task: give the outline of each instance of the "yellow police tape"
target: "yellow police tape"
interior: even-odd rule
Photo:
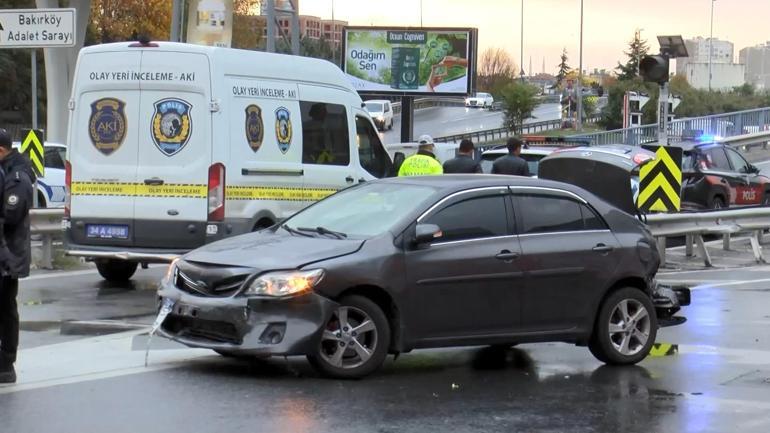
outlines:
[[[653,357],[658,357],[669,356],[674,355],[678,353],[678,344],[660,343],[655,343],[651,349],[648,356]]]
[[[206,184],[178,184],[148,185],[141,183],[100,182],[72,182],[71,187],[71,195],[76,196],[113,196],[136,197],[187,198],[206,198],[208,193]],[[231,200],[267,200],[290,201],[318,201],[336,192],[336,189],[310,188],[273,187],[244,186],[226,186],[226,199]]]

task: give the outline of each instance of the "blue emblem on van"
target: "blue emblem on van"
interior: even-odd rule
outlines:
[[[122,145],[126,132],[126,118],[124,110],[125,106],[124,102],[115,98],[102,98],[95,101],[91,104],[91,114],[89,120],[89,136],[96,149],[105,155],[109,155],[115,151]]]
[[[291,144],[292,134],[292,127],[289,110],[284,107],[280,107],[275,111],[276,118],[275,129],[278,146],[281,152],[285,154],[288,151]]]
[[[176,98],[166,98],[154,103],[155,110],[153,115],[152,124],[152,138],[159,150],[168,156],[172,156],[182,150],[189,141],[192,130],[192,123],[190,113],[192,105],[184,100]]]

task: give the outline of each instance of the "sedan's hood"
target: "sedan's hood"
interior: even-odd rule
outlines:
[[[263,232],[240,235],[210,244],[195,250],[185,255],[183,260],[195,262],[231,266],[248,267],[266,271],[277,269],[294,269],[313,262],[351,254],[359,250],[363,244],[363,240],[341,240],[322,237],[309,237],[272,232],[268,230]]]

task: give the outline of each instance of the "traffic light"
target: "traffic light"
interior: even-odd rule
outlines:
[[[667,56],[659,55],[649,55],[642,58],[639,65],[639,71],[644,81],[653,82],[660,84],[666,83],[669,79],[669,60]]]

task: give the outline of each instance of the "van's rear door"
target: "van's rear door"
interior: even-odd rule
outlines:
[[[141,60],[142,88],[138,126],[139,141],[136,172],[137,194],[134,204],[134,238],[136,247],[185,249],[197,247],[205,243],[208,209],[207,200],[209,168],[212,163],[211,96],[210,67],[208,57],[202,54],[162,51],[145,49]]]
[[[75,95],[69,137],[69,162],[71,166],[71,225],[69,241],[81,245],[112,246],[132,246],[134,237],[132,226],[134,211],[133,185],[136,177],[138,146],[141,132],[137,128],[140,102],[139,82],[126,77],[130,72],[140,70],[141,51],[129,52],[105,52],[84,54],[79,61]]]

